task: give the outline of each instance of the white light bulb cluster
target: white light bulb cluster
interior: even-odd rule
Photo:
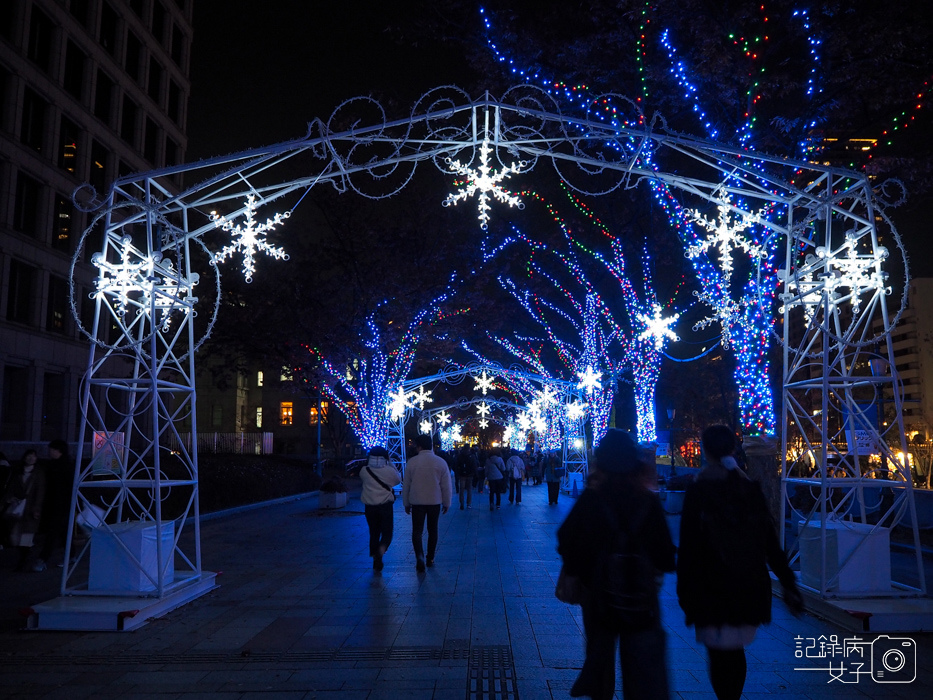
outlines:
[[[476,383],[474,389],[476,391],[481,391],[483,396],[487,395],[487,392],[494,389],[495,376],[488,376],[486,370],[483,368],[481,375],[473,378]]]

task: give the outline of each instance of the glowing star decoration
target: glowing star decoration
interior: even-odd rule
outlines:
[[[483,396],[487,395],[487,391],[493,390],[494,386],[495,376],[488,377],[485,368],[479,377],[474,377],[476,384],[474,388],[475,391],[481,391]]]
[[[566,411],[567,417],[572,421],[580,420],[585,414],[587,405],[577,401],[566,404]]]
[[[729,195],[722,191],[718,191],[717,196],[719,216],[716,222],[708,219],[697,210],[688,212],[693,221],[710,233],[701,243],[688,246],[685,254],[687,258],[695,258],[713,248],[717,250],[719,257],[719,266],[726,280],[730,280],[733,269],[733,253],[737,250],[744,250],[751,258],[762,258],[767,255],[764,248],[749,241],[742,233],[760,221],[760,216],[743,213],[738,219],[734,216]]]
[[[423,410],[425,404],[433,402],[433,398],[431,398],[431,391],[425,391],[424,386],[419,386],[417,390],[408,395],[412,404],[417,404],[419,410]]]
[[[491,409],[484,401],[477,406],[477,413],[484,418],[488,415]]]
[[[484,429],[488,427],[489,423],[489,421],[484,418],[478,421],[478,423],[479,427]]]
[[[387,397],[388,401],[388,408],[392,420],[398,420],[404,416],[407,409],[412,406],[408,399],[408,394],[400,387],[394,392],[389,392]]]
[[[459,192],[449,195],[443,202],[443,206],[454,206],[478,192],[479,219],[483,230],[487,229],[490,216],[489,194],[491,193],[498,201],[522,209],[524,206],[519,197],[511,194],[498,185],[507,177],[519,173],[524,166],[524,162],[513,163],[498,172],[492,173],[489,164],[491,150],[488,137],[483,140],[479,150],[480,154],[479,166],[475,169],[463,164],[458,160],[446,159],[451,172],[466,178],[466,184]]]
[[[436,415],[436,419],[439,425],[446,427],[451,421],[451,416],[446,411],[442,411]]]
[[[247,198],[246,204],[245,225],[235,224],[222,215],[212,211],[210,217],[216,226],[232,234],[233,242],[214,255],[213,262],[219,263],[239,252],[243,254],[243,272],[247,283],[251,282],[255,269],[255,254],[262,251],[275,259],[287,260],[288,256],[282,248],[270,245],[265,238],[265,234],[280,224],[290,216],[290,212],[278,213],[261,225],[255,221],[256,197],[252,192]]]
[[[582,389],[587,396],[591,396],[602,389],[601,379],[603,374],[595,371],[591,365],[587,365],[585,371],[576,373],[580,380],[576,385],[578,389]]]
[[[637,318],[639,322],[645,325],[645,329],[638,337],[639,340],[646,340],[650,338],[654,339],[655,349],[659,351],[663,350],[665,338],[678,342],[679,338],[670,327],[679,319],[679,313],[675,313],[673,316],[665,318],[661,317],[662,307],[658,304],[653,304],[653,317],[646,314],[638,314]]]
[[[432,424],[430,420],[424,419],[426,420],[421,421],[419,425],[420,432],[423,434],[430,434],[432,430]]]

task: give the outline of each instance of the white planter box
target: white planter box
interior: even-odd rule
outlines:
[[[333,493],[325,492],[321,492],[319,495],[319,507],[326,509],[335,509],[345,507],[347,503],[347,492],[341,492]]]
[[[881,593],[891,591],[891,562],[889,528],[880,527],[873,530],[872,526],[859,523],[828,521],[826,525],[826,568],[827,590],[839,593]],[[802,584],[820,589],[822,555],[820,521],[799,522],[801,530],[799,543]]]
[[[149,521],[117,523],[109,527],[112,533],[104,527],[95,528],[91,535],[89,589],[122,591],[147,592],[157,590],[153,580],[158,581],[159,566],[157,553],[158,545],[156,524]],[[163,584],[168,585],[174,582],[174,521],[162,523],[161,537]]]

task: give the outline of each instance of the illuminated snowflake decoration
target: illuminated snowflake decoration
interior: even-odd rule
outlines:
[[[95,253],[92,257],[92,263],[101,271],[96,283],[96,295],[112,298],[115,311],[121,317],[125,316],[130,306],[146,313],[154,306],[154,323],[167,332],[171,321],[170,311],[180,308],[189,309],[189,305],[180,303],[183,297],[190,297],[193,286],[197,284],[198,276],[193,274],[190,281],[183,279],[175,270],[170,260],[163,264],[160,252],[146,257],[133,246],[129,235],[120,240],[120,263],[109,263],[103,253]]]
[[[419,425],[420,432],[423,434],[430,434],[432,431],[432,424],[430,420],[424,419],[426,420],[421,421]]]
[[[822,304],[824,293],[833,306],[848,300],[851,304],[853,314],[860,313],[861,295],[869,291],[877,291],[889,295],[892,289],[887,285],[888,274],[880,271],[881,264],[888,256],[887,249],[879,246],[872,254],[858,254],[858,238],[854,233],[848,233],[845,242],[835,254],[831,254],[826,247],[818,247],[815,255],[808,255],[803,266],[804,271],[796,276],[784,270],[778,270],[778,278],[787,284],[787,291],[779,297],[786,305],[802,304],[810,307]],[[785,306],[779,310],[784,313]],[[849,293],[842,293],[843,288]]]
[[[481,417],[485,418],[487,414],[489,414],[490,410],[491,410],[484,400],[483,402],[477,405],[477,412]]]
[[[577,377],[581,380],[577,383],[576,387],[583,390],[585,395],[590,396],[602,389],[601,379],[603,374],[594,370],[589,364],[583,372],[577,372]]]
[[[581,419],[585,415],[587,404],[576,401],[566,404],[566,413],[569,420],[574,421]]]
[[[490,193],[500,202],[522,209],[524,206],[519,197],[503,189],[500,184],[504,179],[520,172],[525,165],[523,161],[511,164],[498,172],[492,172],[489,164],[491,149],[488,137],[483,140],[480,149],[479,167],[475,169],[463,164],[458,160],[447,159],[446,161],[451,172],[466,178],[466,185],[456,193],[448,195],[442,206],[453,206],[477,193],[478,197],[479,219],[483,230],[487,229],[490,216]]]
[[[733,253],[737,250],[744,250],[751,258],[762,258],[766,256],[765,248],[750,241],[741,233],[761,221],[760,216],[742,213],[738,219],[731,208],[731,201],[728,194],[721,190],[717,194],[719,216],[716,221],[708,219],[697,210],[689,212],[694,222],[710,233],[702,242],[687,247],[685,254],[687,258],[694,258],[713,248],[717,249],[720,268],[726,280],[730,280],[733,269]]]
[[[527,433],[531,426],[532,421],[530,415],[527,413],[522,413],[517,417],[516,422],[517,426],[523,433]]]
[[[396,391],[388,393],[388,409],[392,420],[398,420],[404,416],[408,408],[413,406],[409,400],[409,395],[400,386]]]
[[[210,217],[216,226],[232,234],[233,242],[214,255],[213,262],[220,263],[237,253],[243,253],[243,273],[247,283],[251,282],[255,269],[255,256],[257,252],[262,252],[276,259],[287,260],[288,256],[282,248],[270,245],[265,238],[266,233],[279,225],[290,216],[290,211],[283,214],[277,213],[263,224],[257,223],[255,219],[256,206],[256,196],[252,193],[247,196],[245,219],[245,225],[235,224],[222,215],[212,212]]]
[[[539,393],[535,403],[536,403],[545,411],[551,406],[557,404],[557,392],[550,386],[545,386]]]
[[[679,319],[679,313],[676,313],[672,316],[665,318],[661,317],[662,309],[659,304],[653,304],[653,315],[643,314],[638,314],[637,318],[640,323],[644,324],[645,330],[637,337],[640,340],[654,339],[655,350],[662,351],[666,340],[667,339],[678,342],[679,338],[670,327]]]
[[[489,377],[485,369],[484,369],[479,377],[474,377],[476,384],[473,390],[477,391],[481,391],[483,396],[487,395],[487,391],[492,391],[494,387],[495,376]]]
[[[412,404],[417,404],[419,410],[423,410],[426,403],[432,403],[433,399],[430,391],[425,391],[424,386],[419,386],[417,390],[408,395]]]
[[[478,421],[478,423],[479,427],[483,429],[487,428],[489,424],[488,420],[484,418],[483,418]]]
[[[505,425],[503,433],[503,442],[511,444],[513,438],[516,431],[516,427],[511,422]]]
[[[693,327],[694,332],[703,329],[715,323],[719,323],[721,330],[721,342],[724,349],[728,350],[732,343],[732,329],[735,323],[739,321],[745,302],[738,302],[724,295],[715,297],[707,291],[701,292],[693,292],[698,300],[713,308],[713,314],[696,323]]]
[[[446,427],[451,421],[451,417],[448,412],[442,411],[437,414],[435,418],[439,425]]]

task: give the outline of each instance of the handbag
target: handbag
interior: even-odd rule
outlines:
[[[559,478],[563,478],[566,473],[566,469],[563,465],[559,467],[555,467],[553,470],[554,475]]]
[[[4,520],[11,521],[21,520],[25,516],[26,498],[13,500],[5,506],[2,516]]]
[[[565,567],[562,566],[555,589],[555,597],[562,602],[571,605],[581,605],[584,593],[582,581],[577,576],[573,576],[566,573]]]

